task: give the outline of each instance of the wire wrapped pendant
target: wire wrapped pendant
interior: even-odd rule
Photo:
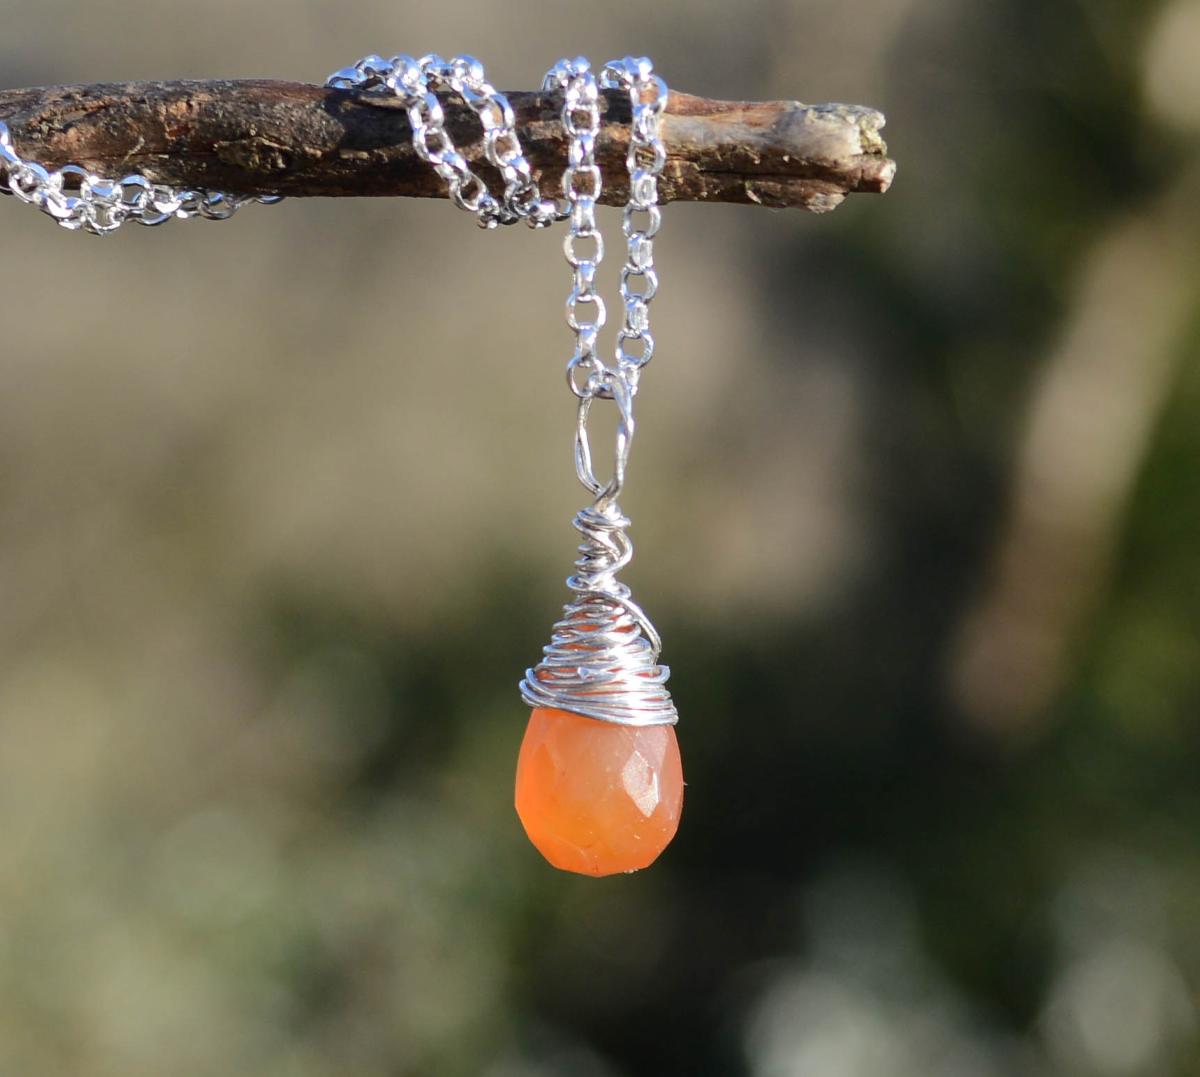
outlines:
[[[516,808],[529,837],[554,867],[599,876],[632,871],[649,865],[673,838],[679,823],[683,791],[682,767],[675,733],[676,711],[666,686],[670,670],[658,662],[661,640],[650,621],[615,574],[630,561],[633,549],[624,529],[630,524],[615,503],[583,509],[573,521],[582,536],[575,574],[566,582],[575,595],[555,625],[541,662],[521,681],[521,697],[534,709],[523,741],[517,769]]]

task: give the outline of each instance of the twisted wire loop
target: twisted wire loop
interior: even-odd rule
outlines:
[[[563,92],[562,121],[570,139],[562,192],[569,224],[563,252],[572,270],[572,288],[567,301],[567,322],[575,336],[575,349],[567,365],[567,381],[578,400],[574,458],[578,478],[595,500],[575,516],[574,525],[582,536],[575,573],[566,583],[575,595],[554,627],[542,660],[521,682],[521,696],[529,706],[555,708],[626,726],[674,724],[679,718],[666,686],[670,670],[658,662],[662,643],[655,627],[616,574],[632,560],[632,545],[625,532],[630,523],[618,506],[635,426],[634,403],[640,372],[653,354],[647,310],[657,288],[651,248],[662,219],[657,203],[657,176],[666,161],[658,121],[666,107],[668,91],[647,58],[628,58],[606,64],[598,81],[585,58],[560,61],[546,76],[543,89]],[[625,311],[612,366],[597,351],[597,339],[605,321],[605,306],[594,285],[604,248],[594,211],[601,192],[601,175],[594,156],[599,126],[599,88],[626,89],[631,99],[633,126],[627,162],[631,193],[622,218],[628,253],[619,288]],[[593,402],[612,400],[619,412],[612,477],[604,483],[595,474],[588,428]],[[582,305],[590,306],[591,318],[580,315]],[[627,346],[640,343],[640,354]]]
[[[659,635],[642,609],[631,599],[629,587],[616,579],[616,575],[632,558],[632,545],[625,531],[630,522],[614,502],[601,507],[591,506],[580,511],[572,522],[582,535],[575,573],[566,584],[576,594],[554,626],[540,664],[527,671],[520,686],[522,698],[529,706],[559,709],[619,725],[636,726],[675,724],[679,718],[666,686],[670,669],[658,662],[661,646]]]

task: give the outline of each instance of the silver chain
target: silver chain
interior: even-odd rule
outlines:
[[[654,342],[649,327],[649,307],[659,285],[653,261],[653,240],[662,225],[656,185],[667,155],[658,130],[669,92],[646,57],[608,62],[597,81],[586,58],[559,61],[546,75],[542,89],[563,92],[562,120],[568,136],[568,162],[562,178],[562,201],[544,200],[520,144],[510,101],[486,80],[483,65],[472,56],[381,56],[372,54],[328,77],[328,88],[395,94],[407,111],[415,151],[446,183],[451,199],[487,229],[523,220],[536,229],[569,219],[563,250],[573,277],[565,315],[577,341],[567,368],[568,382],[579,401],[575,454],[577,475],[598,501],[614,501],[622,488],[634,426],[633,405],[641,371],[653,356]],[[247,196],[198,188],[175,189],[136,172],[111,180],[71,163],[53,171],[16,153],[8,126],[0,120],[0,191],[39,208],[65,228],[105,235],[132,221],[150,227],[177,218],[227,219],[248,202],[278,203],[279,195]],[[599,88],[623,88],[631,102],[631,133],[626,160],[631,192],[622,216],[628,254],[619,280],[624,319],[617,335],[613,365],[607,365],[597,352],[598,336],[606,321],[605,303],[596,290],[596,276],[605,248],[594,214],[603,183],[595,155],[600,126]],[[497,198],[454,145],[445,128],[440,93],[458,94],[479,119],[484,133],[484,156],[503,178],[504,190]],[[587,425],[593,400],[598,398],[615,400],[619,415],[613,473],[607,484],[595,478]]]
[[[630,188],[629,200],[623,210],[622,227],[627,247],[627,259],[620,276],[620,290],[625,316],[624,326],[618,331],[615,359],[635,393],[640,371],[652,359],[654,342],[649,330],[649,306],[657,292],[658,280],[653,259],[653,241],[661,226],[657,181],[666,161],[666,148],[660,136],[660,121],[668,101],[668,90],[664,81],[655,74],[648,58],[627,58],[623,61],[607,64],[600,80],[605,88],[622,88],[629,94],[631,106],[631,133],[627,159]],[[626,346],[631,341],[641,343],[640,353],[630,352]]]
[[[483,65],[472,56],[380,56],[374,53],[328,77],[328,88],[393,94],[403,103],[411,126],[414,150],[445,181],[451,199],[487,229],[524,220],[535,229],[568,219],[564,252],[573,274],[565,315],[577,341],[567,367],[567,379],[578,401],[575,456],[577,475],[599,503],[615,501],[622,488],[634,428],[633,405],[641,371],[654,353],[648,310],[659,285],[653,259],[653,240],[662,224],[656,185],[667,155],[658,130],[669,92],[648,59],[628,57],[606,64],[598,81],[586,59],[561,60],[545,75],[543,90],[563,92],[562,121],[569,140],[560,202],[543,198],[522,150],[510,101],[486,80]],[[128,222],[157,226],[173,218],[227,219],[248,202],[275,203],[281,196],[246,196],[197,188],[177,189],[134,172],[114,181],[71,164],[52,171],[17,154],[7,125],[0,121],[0,191],[39,208],[68,229],[107,235]],[[617,88],[629,93],[632,126],[626,161],[631,191],[621,223],[628,253],[619,280],[624,316],[611,366],[600,357],[596,346],[606,319],[605,302],[596,290],[596,274],[605,252],[595,213],[603,182],[595,154],[600,128],[599,88]],[[448,135],[439,94],[458,94],[479,119],[484,133],[484,155],[505,182],[501,196],[494,196]],[[607,484],[596,479],[587,429],[592,403],[597,398],[615,400],[619,413],[613,472]]]
[[[10,195],[43,211],[68,230],[84,230],[97,235],[109,234],[130,221],[149,226],[160,225],[173,218],[186,219],[199,216],[212,220],[225,220],[248,202],[273,203],[280,201],[280,196],[243,196],[202,189],[178,189],[152,181],[137,172],[118,179],[105,178],[71,163],[52,171],[37,163],[22,158],[14,149],[7,124],[0,120],[0,194]]]
[[[649,307],[659,284],[653,260],[653,240],[662,225],[656,181],[667,159],[659,122],[668,102],[668,89],[647,58],[627,58],[606,64],[598,82],[586,58],[560,61],[547,75],[542,89],[563,92],[562,121],[568,135],[568,164],[562,179],[563,196],[568,206],[569,231],[564,240],[564,255],[573,272],[572,287],[566,303],[566,319],[577,341],[567,367],[568,384],[578,399],[575,457],[578,478],[600,503],[614,502],[621,491],[634,430],[633,399],[637,392],[641,370],[652,359],[654,344],[649,327]],[[618,332],[613,364],[607,365],[597,352],[598,336],[606,321],[605,303],[594,287],[605,246],[594,215],[603,182],[595,158],[595,144],[600,125],[599,88],[622,88],[630,97],[632,124],[626,163],[630,181],[630,196],[622,214],[627,258],[619,281],[625,321]],[[597,398],[614,400],[619,412],[612,478],[604,484],[595,476],[588,429],[592,403]],[[592,307],[591,318],[581,317],[580,306]],[[640,352],[629,349],[631,342],[640,344]],[[579,250],[581,239],[589,249]]]
[[[402,100],[412,128],[414,149],[446,183],[453,202],[474,214],[483,228],[523,221],[540,229],[562,218],[565,212],[552,201],[543,200],[517,136],[513,111],[506,97],[487,82],[481,62],[465,55],[446,60],[432,54],[417,59],[401,54],[388,59],[373,54],[335,73],[325,82],[328,88],[390,92]],[[248,202],[272,204],[282,200],[279,195],[246,196],[199,188],[174,188],[133,172],[119,179],[106,178],[71,163],[53,171],[20,156],[14,148],[8,126],[0,120],[0,194],[11,195],[42,210],[66,228],[104,236],[131,222],[152,226],[177,218],[227,219]],[[479,119],[484,131],[484,155],[505,181],[503,194],[497,199],[454,146],[445,128],[439,92],[459,94]]]

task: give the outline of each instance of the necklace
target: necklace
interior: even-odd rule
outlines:
[[[678,716],[666,686],[670,670],[659,663],[660,635],[617,575],[632,559],[628,519],[619,508],[635,426],[634,403],[642,371],[654,355],[648,312],[658,286],[652,246],[661,224],[657,182],[667,158],[659,127],[669,91],[647,58],[627,58],[606,64],[597,77],[586,58],[559,61],[546,76],[542,89],[562,93],[561,120],[569,140],[560,198],[544,198],[521,147],[508,99],[487,82],[482,64],[468,55],[451,58],[371,55],[329,77],[327,87],[396,95],[407,112],[415,151],[444,181],[451,199],[487,229],[522,221],[538,229],[566,220],[564,252],[573,277],[565,317],[576,342],[565,373],[578,410],[573,449],[576,474],[593,500],[573,518],[581,539],[568,601],[539,662],[520,683],[521,698],[533,709],[517,761],[516,810],[531,841],[554,867],[594,876],[637,870],[653,862],[677,832],[683,796],[681,761],[674,728]],[[49,214],[61,227],[104,235],[132,222],[154,227],[175,218],[226,219],[248,202],[275,203],[279,196],[242,196],[213,190],[172,188],[137,173],[110,180],[71,164],[51,171],[17,153],[6,125],[0,121],[0,190]],[[619,277],[624,315],[610,362],[597,349],[607,310],[594,284],[605,246],[594,213],[604,183],[595,157],[601,88],[620,90],[630,98],[631,128],[626,162],[630,191],[621,222],[627,257]],[[495,196],[458,150],[446,130],[440,94],[462,98],[481,123],[485,158],[501,177],[504,190]],[[601,480],[594,467],[589,425],[597,401],[615,405],[617,426],[611,475]]]

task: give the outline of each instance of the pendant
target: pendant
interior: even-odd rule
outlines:
[[[566,582],[575,595],[554,628],[540,664],[527,672],[520,689],[525,702],[534,708],[521,746],[516,775],[516,809],[529,839],[554,867],[594,877],[635,871],[652,863],[675,836],[684,799],[681,761],[674,725],[678,717],[666,685],[670,670],[657,662],[661,646],[657,631],[616,575],[632,557],[632,545],[624,531],[630,523],[614,502],[601,502],[578,513],[573,523],[583,536],[574,575]]]

